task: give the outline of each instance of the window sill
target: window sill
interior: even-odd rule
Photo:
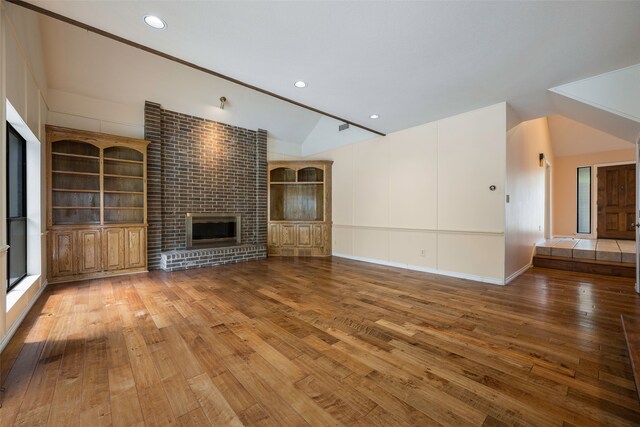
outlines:
[[[6,302],[6,310],[8,314],[12,309],[21,299],[34,286],[38,285],[40,282],[41,275],[28,275],[21,280],[13,289],[7,293]]]

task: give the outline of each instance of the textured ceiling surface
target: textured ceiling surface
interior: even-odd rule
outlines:
[[[353,1],[331,2],[309,1],[85,1],[31,0],[36,5],[257,86],[384,132],[391,132],[506,100],[524,120],[552,113],[547,90],[552,87],[640,62],[640,2],[367,2]],[[165,30],[153,30],[142,23],[143,16],[150,13],[161,16],[169,24]],[[301,90],[292,86],[296,80],[305,80],[309,86]],[[381,116],[376,121],[368,118],[373,112]]]

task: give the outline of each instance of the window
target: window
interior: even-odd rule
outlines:
[[[577,233],[582,234],[591,234],[591,167],[579,167],[577,170]]]
[[[13,287],[23,278],[27,275],[27,243],[26,194],[26,140],[12,127],[7,122],[7,224],[8,264],[8,276],[7,291]]]

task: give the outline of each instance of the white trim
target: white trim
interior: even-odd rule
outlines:
[[[403,228],[382,226],[369,226],[355,225],[335,224],[331,225],[335,228],[349,228],[356,229],[379,230],[389,231],[412,232],[440,233],[451,234],[468,234],[481,235],[502,236],[506,233],[502,231],[468,230],[458,230],[436,229],[407,228]]]
[[[12,325],[6,333],[4,337],[0,341],[0,353],[2,352],[15,333],[37,301],[38,301],[44,290],[48,284],[46,279],[41,285],[41,286],[37,293],[31,300]]]
[[[530,268],[534,266],[530,263],[529,263],[505,279],[505,285],[508,284],[513,280],[522,274]]]
[[[496,285],[502,285],[506,284],[502,280],[493,278],[448,271],[402,263],[393,262],[370,258],[349,255],[345,254],[333,253],[332,255],[336,257],[365,262],[392,267],[401,268],[409,270],[430,273],[445,276],[458,278]]]

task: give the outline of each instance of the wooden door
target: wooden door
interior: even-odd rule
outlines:
[[[94,273],[102,270],[101,259],[101,254],[102,250],[101,243],[101,235],[100,230],[79,230],[77,233],[77,239],[78,273],[81,274]]]
[[[125,238],[125,232],[124,228],[107,228],[103,230],[103,269],[109,271],[125,269],[125,248],[124,244]]]
[[[125,251],[125,268],[141,268],[146,266],[146,246],[145,229],[141,227],[126,228]]]
[[[71,230],[56,230],[51,233],[51,247],[52,258],[51,267],[52,277],[58,277],[76,274],[76,266],[74,260],[75,245],[74,238],[74,232]]]
[[[635,183],[636,173],[634,164],[598,168],[597,220],[598,224],[597,231],[598,238],[628,239],[635,240],[635,227],[631,225],[635,222],[636,188]]]

